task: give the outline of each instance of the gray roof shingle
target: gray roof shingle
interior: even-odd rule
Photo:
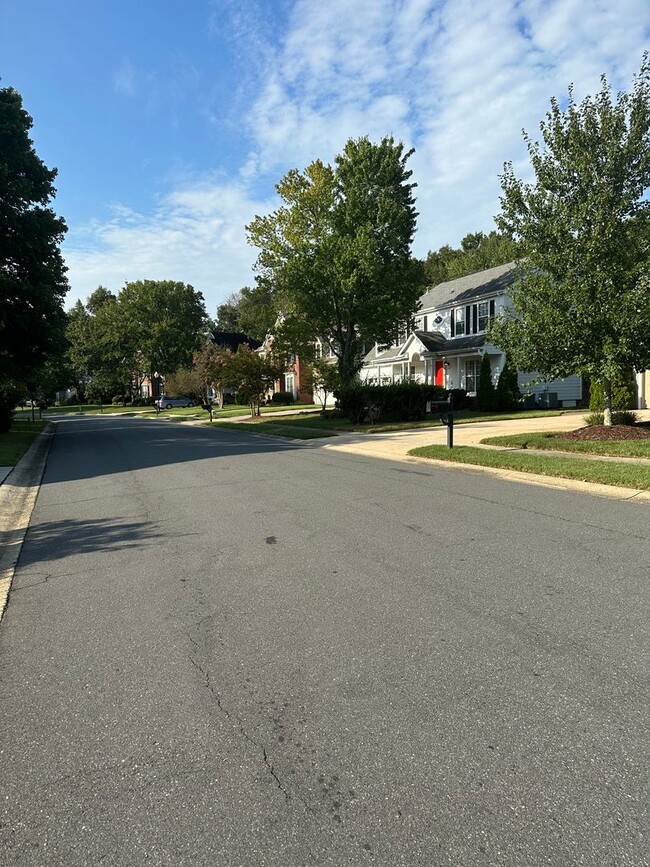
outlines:
[[[507,290],[514,281],[516,264],[512,262],[500,266],[442,283],[429,289],[420,299],[421,305],[419,310],[438,309],[447,306],[471,302],[485,296],[498,294]]]

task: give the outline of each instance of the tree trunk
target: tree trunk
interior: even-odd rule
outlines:
[[[604,426],[612,426],[612,384],[610,378],[604,378],[602,382],[603,387],[604,407]]]

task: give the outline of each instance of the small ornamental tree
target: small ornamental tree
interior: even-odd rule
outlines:
[[[650,58],[645,54],[631,93],[619,93],[615,101],[604,75],[599,95],[576,104],[571,87],[566,109],[555,98],[541,126],[541,144],[524,135],[534,175],[531,184],[516,178],[511,163],[506,164],[501,179],[503,193],[497,225],[520,241],[521,259],[517,281],[511,290],[513,309],[491,326],[491,340],[505,350],[520,370],[537,370],[547,380],[581,374],[602,386],[605,424],[611,425],[612,383],[626,371],[650,367],[650,131]]]
[[[517,370],[507,357],[504,366],[499,377],[496,389],[496,408],[501,411],[507,411],[515,409],[518,405],[521,399],[521,394],[518,383]]]
[[[310,361],[309,371],[306,377],[306,385],[313,390],[315,397],[318,392],[318,398],[321,403],[323,413],[325,413],[327,404],[328,396],[334,394],[334,391],[340,387],[340,378],[338,366],[323,358]]]
[[[227,384],[237,390],[239,396],[246,400],[251,410],[251,417],[260,416],[260,405],[264,397],[284,371],[284,365],[272,355],[264,355],[251,349],[247,344],[241,344],[238,348],[236,353],[232,354],[228,360],[226,374]]]
[[[496,407],[496,391],[492,379],[492,373],[490,360],[488,354],[484,352],[481,363],[477,393],[477,410],[485,412],[493,411]]]
[[[209,341],[200,349],[194,353],[193,359],[195,368],[201,380],[207,401],[208,388],[213,388],[215,392],[217,405],[220,410],[224,406],[224,390],[229,384],[230,373],[229,369],[232,353],[229,348],[216,345]]]

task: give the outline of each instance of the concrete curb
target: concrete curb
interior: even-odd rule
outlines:
[[[0,487],[0,622],[6,609],[11,586],[22,547],[36,501],[52,442],[55,428],[53,424],[49,424],[34,441]]]

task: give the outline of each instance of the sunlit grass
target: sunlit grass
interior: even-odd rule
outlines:
[[[535,453],[531,454],[524,451],[510,451],[462,446],[451,449],[441,445],[431,445],[410,450],[409,455],[450,462],[498,468],[609,485],[646,490],[650,490],[650,467],[629,462],[603,461]]]

